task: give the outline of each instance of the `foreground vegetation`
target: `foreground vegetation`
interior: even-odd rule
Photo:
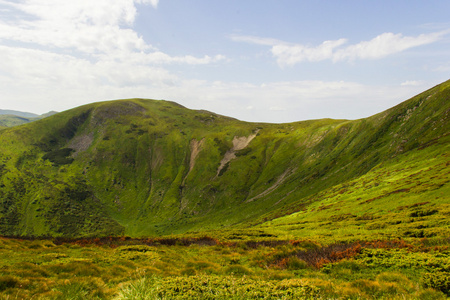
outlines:
[[[450,238],[400,240],[323,244],[310,240],[299,240],[255,239],[219,241],[208,237],[188,237],[184,236],[153,239],[112,238],[73,240],[52,239],[36,240],[0,239],[0,299],[428,299],[446,299],[450,294]]]

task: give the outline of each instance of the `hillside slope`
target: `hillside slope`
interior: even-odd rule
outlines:
[[[39,117],[39,115],[32,113],[19,111],[13,110],[6,110],[0,109],[0,115],[12,115],[21,117],[26,118],[34,118]]]
[[[444,164],[437,174],[448,174],[449,132],[448,116],[450,109],[450,82],[445,82],[393,108],[369,118],[354,121],[325,119],[282,124],[248,123],[204,111],[189,110],[173,102],[137,99],[103,102],[83,106],[28,124],[0,131],[0,235],[44,236],[154,235],[254,225],[309,208],[314,209],[314,204],[332,196],[333,189],[347,183],[357,187],[358,179],[369,178],[379,167],[405,164],[413,157],[418,163],[438,157]],[[448,190],[448,179],[441,178],[435,191]],[[410,190],[401,194],[415,200]],[[428,176],[424,170],[424,182],[434,175]],[[286,222],[282,219],[276,220],[280,226]],[[384,192],[389,193],[389,185]]]
[[[55,114],[58,112],[53,111],[40,115],[29,113],[17,111],[7,110],[0,110],[0,127],[11,127],[20,125],[32,122]]]

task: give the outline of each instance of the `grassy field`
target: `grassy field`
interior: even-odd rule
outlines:
[[[446,299],[450,292],[450,240],[446,238],[394,240],[324,244],[311,240],[286,240],[262,238],[258,240],[238,233],[228,232],[229,237],[240,235],[240,240],[218,240],[208,237],[170,237],[150,239],[113,238],[74,240],[36,240],[0,239],[0,299],[428,299]]]

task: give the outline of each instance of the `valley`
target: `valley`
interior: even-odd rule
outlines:
[[[161,100],[133,99],[99,102],[75,108],[20,126],[0,127],[0,225],[2,264],[0,283],[1,299],[61,299],[70,292],[75,299],[140,299],[126,295],[141,291],[157,299],[256,299],[275,294],[282,299],[444,299],[450,295],[450,183],[450,80],[374,116],[356,120],[321,119],[278,124],[244,122],[208,111],[190,110],[174,102]]]

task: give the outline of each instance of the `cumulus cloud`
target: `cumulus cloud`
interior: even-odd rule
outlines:
[[[98,0],[94,1],[86,0],[71,1],[47,0],[26,0],[22,2],[7,2],[12,9],[22,18],[0,23],[0,38],[45,46],[61,48],[72,48],[85,53],[102,53],[119,50],[123,51],[146,50],[151,48],[136,32],[123,26],[131,26],[135,20],[137,12],[133,0],[118,1]]]
[[[26,103],[30,110],[41,111],[45,108],[59,110],[70,108],[79,104],[106,99],[128,98],[135,96],[146,97],[156,90],[168,90],[180,84],[180,78],[165,68],[168,64],[203,65],[218,62],[226,58],[222,55],[204,55],[199,57],[191,55],[169,55],[158,49],[149,43],[132,28],[137,17],[136,4],[151,5],[156,9],[159,2],[154,0],[83,0],[71,1],[49,0],[24,0],[20,1],[0,0],[0,9],[2,13],[0,20],[0,86],[2,92],[1,107],[13,105],[11,99],[16,99],[21,103]]]
[[[117,58],[121,56],[128,58],[131,54],[144,60],[140,63],[154,63],[158,64],[169,63],[204,64],[218,61],[224,58],[220,55],[212,57],[206,55],[200,58],[188,55],[172,57],[160,51],[146,41],[136,32],[132,28],[137,16],[136,3],[149,4],[156,8],[159,1],[155,0],[122,0],[118,1],[102,0],[83,0],[71,1],[49,0],[25,0],[20,2],[10,1],[1,1],[16,17],[8,20],[0,21],[0,40],[7,40],[25,43],[34,46],[47,47],[48,51],[55,52],[59,50],[74,50],[82,54],[91,56],[96,59],[105,55]]]
[[[160,0],[148,0],[150,1],[142,0],[138,0],[138,3],[144,3],[142,2],[146,3],[144,2],[150,2],[151,5],[155,8],[157,8],[159,1]]]
[[[347,46],[348,40],[344,38],[333,40],[324,41],[319,46],[314,46],[288,43],[274,39],[249,36],[244,36],[234,35],[230,37],[234,41],[251,43],[261,45],[271,46],[271,52],[280,66],[291,66],[305,61],[314,62],[326,60],[330,60],[334,62],[341,61],[351,61],[357,59],[377,59],[401,52],[411,48],[436,42],[449,32],[448,30],[426,34],[422,34],[418,36],[403,36],[402,34],[386,33],[381,34],[370,40]]]

